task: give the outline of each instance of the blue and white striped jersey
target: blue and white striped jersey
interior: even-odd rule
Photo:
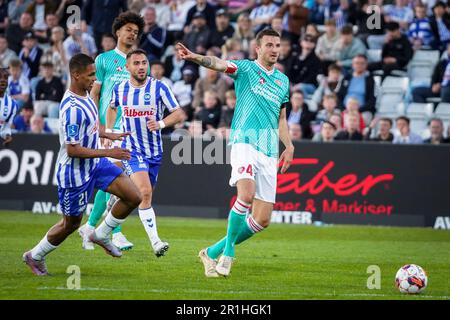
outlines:
[[[157,160],[161,158],[163,150],[160,130],[151,132],[147,127],[147,120],[154,119],[157,121],[162,120],[166,106],[171,113],[180,107],[174,95],[169,88],[162,82],[149,76],[146,83],[141,87],[134,87],[129,80],[124,81],[114,86],[110,106],[112,108],[122,107],[122,131],[131,133],[122,141],[122,148],[126,148],[133,153],[141,155],[149,159]]]
[[[0,137],[4,140],[7,135],[11,135],[11,125],[16,114],[18,110],[18,107],[15,101],[9,96],[5,93],[3,97],[0,97]]]
[[[66,148],[66,144],[78,144],[83,147],[97,150],[99,137],[98,111],[94,101],[90,98],[88,94],[84,97],[78,95],[68,90],[66,92],[60,105],[59,118],[59,122],[60,149],[57,162],[57,182],[59,187],[66,188],[78,187],[83,185],[90,180],[93,171],[99,161],[99,158],[73,158],[68,156]]]

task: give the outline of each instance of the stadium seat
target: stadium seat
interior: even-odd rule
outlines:
[[[369,63],[376,62],[380,62],[382,58],[382,50],[380,49],[368,49],[367,52],[368,61]]]
[[[412,63],[421,62],[427,62],[432,64],[436,64],[439,60],[440,56],[440,52],[437,50],[416,50],[411,61]]]
[[[45,121],[50,129],[51,129],[53,133],[58,133],[59,129],[59,119],[57,118],[45,118]]]
[[[411,82],[417,85],[428,85],[431,83],[431,79],[434,68],[434,64],[432,64],[429,62],[423,62],[419,63],[411,64],[408,67],[408,77],[410,78]]]
[[[409,78],[407,77],[401,77],[387,76],[382,83],[381,88],[382,92],[398,92],[405,93],[408,88],[409,82]]]
[[[426,136],[426,132],[428,125],[428,121],[423,119],[411,119],[410,124],[410,130],[415,133],[418,134],[423,137]]]
[[[427,120],[428,119],[432,116],[433,112],[433,104],[431,103],[410,103],[406,109],[406,115],[411,118]]]
[[[445,119],[450,119],[450,103],[442,103],[442,102],[438,104],[434,113],[434,116],[437,117]]]

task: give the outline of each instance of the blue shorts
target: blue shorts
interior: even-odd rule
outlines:
[[[78,216],[85,211],[89,200],[93,193],[94,189],[99,189],[106,191],[109,186],[123,171],[123,170],[105,158],[100,158],[100,160],[93,172],[89,181],[80,187],[66,188],[58,187],[58,195],[62,213],[67,216]]]
[[[130,160],[122,160],[126,174],[130,176],[134,173],[141,172],[139,171],[144,171],[148,172],[150,180],[152,187],[155,187],[157,180],[158,175],[161,164],[161,159],[150,159],[143,156],[139,154],[132,153]]]

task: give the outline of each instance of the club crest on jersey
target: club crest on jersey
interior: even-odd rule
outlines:
[[[67,131],[68,137],[74,137],[78,135],[79,129],[79,125],[77,124],[71,124],[73,125],[68,125],[67,127]]]
[[[146,102],[150,101],[150,93],[145,93],[144,97],[144,101]]]
[[[275,79],[275,83],[279,86],[281,86],[281,81],[277,79],[276,81]]]
[[[119,65],[116,69],[118,72],[122,72],[123,70],[124,69],[120,66]]]
[[[260,78],[259,82],[260,84],[264,84],[265,82],[264,78]]]

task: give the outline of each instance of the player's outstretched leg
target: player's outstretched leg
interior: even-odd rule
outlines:
[[[51,228],[49,230],[38,244],[32,249],[23,254],[23,260],[30,268],[35,275],[42,276],[49,275],[45,261],[45,257],[54,250],[72,233],[79,227],[82,219],[82,214],[75,216],[66,216]]]
[[[111,243],[109,237],[113,229],[119,226],[124,222],[126,217],[138,206],[141,201],[140,193],[128,176],[123,173],[115,179],[109,186],[107,190],[110,193],[114,194],[121,199],[115,203],[111,211],[107,215],[104,220],[90,236],[91,241],[101,246],[105,249],[106,253],[114,257],[121,257],[122,255],[121,251]]]
[[[88,250],[94,250],[94,244],[89,240],[89,236],[93,233],[106,208],[106,204],[108,195],[109,194],[101,190],[98,190],[95,197],[94,201],[94,205],[89,217],[88,221],[84,225],[79,228],[78,232],[82,238],[82,245],[83,249]]]

